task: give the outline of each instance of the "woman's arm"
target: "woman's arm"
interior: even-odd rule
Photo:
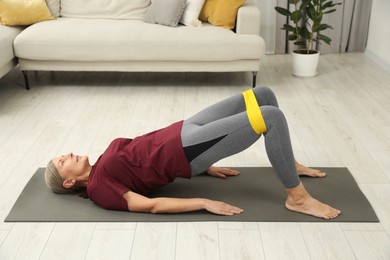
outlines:
[[[174,213],[194,211],[200,210],[204,209],[212,213],[220,215],[232,215],[239,214],[243,212],[243,210],[239,208],[233,206],[222,202],[199,198],[182,199],[176,198],[166,198],[162,197],[158,198],[148,198],[139,194],[129,191],[123,195],[127,202],[128,207],[129,211],[137,212],[160,213]]]

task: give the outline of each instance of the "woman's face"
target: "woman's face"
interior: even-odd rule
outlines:
[[[60,156],[53,159],[53,162],[57,169],[59,173],[64,179],[71,178],[75,178],[82,177],[90,168],[91,167],[88,159],[88,156],[79,156],[72,153],[68,153],[70,154]]]

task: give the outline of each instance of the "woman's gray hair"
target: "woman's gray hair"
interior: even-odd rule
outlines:
[[[45,171],[45,180],[47,185],[53,192],[58,193],[64,194],[65,193],[71,193],[75,192],[75,191],[74,187],[70,188],[65,188],[63,185],[64,180],[59,173],[55,165],[52,160],[50,160]]]
[[[71,193],[78,193],[79,196],[84,198],[88,198],[87,188],[85,187],[78,187],[75,185],[70,188],[65,188],[63,185],[64,180],[59,173],[53,161],[51,159],[47,165],[45,172],[45,181],[47,185],[53,192],[62,194]]]

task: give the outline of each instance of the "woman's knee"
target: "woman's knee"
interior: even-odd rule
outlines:
[[[268,87],[264,86],[265,87],[258,87],[254,88],[254,92],[257,98],[260,102],[259,103],[260,106],[265,105],[273,106],[278,107],[278,102],[276,96],[272,90]],[[262,102],[260,101],[264,99],[266,100]]]
[[[268,129],[271,125],[275,125],[282,126],[287,124],[287,122],[285,116],[282,110],[281,111],[278,107],[272,106],[261,106],[260,109],[264,119],[265,123]]]

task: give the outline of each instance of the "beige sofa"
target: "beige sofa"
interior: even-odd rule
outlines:
[[[235,30],[230,30],[204,23],[201,27],[184,26],[172,27],[144,22],[143,17],[146,9],[150,4],[150,0],[94,0],[90,1],[68,0],[46,0],[51,12],[57,19],[37,23],[26,28],[14,39],[14,50],[19,62],[19,66],[25,77],[27,90],[29,87],[27,71],[90,71],[153,72],[221,72],[246,71],[253,72],[253,80],[255,85],[256,74],[260,67],[260,61],[265,52],[265,43],[259,35],[260,27],[260,13],[258,7],[248,0],[238,11]]]
[[[12,27],[4,26],[0,25],[0,78],[4,76],[6,74],[17,65],[17,60],[15,57],[13,47],[13,43],[18,34],[22,31],[22,28],[18,27]]]

